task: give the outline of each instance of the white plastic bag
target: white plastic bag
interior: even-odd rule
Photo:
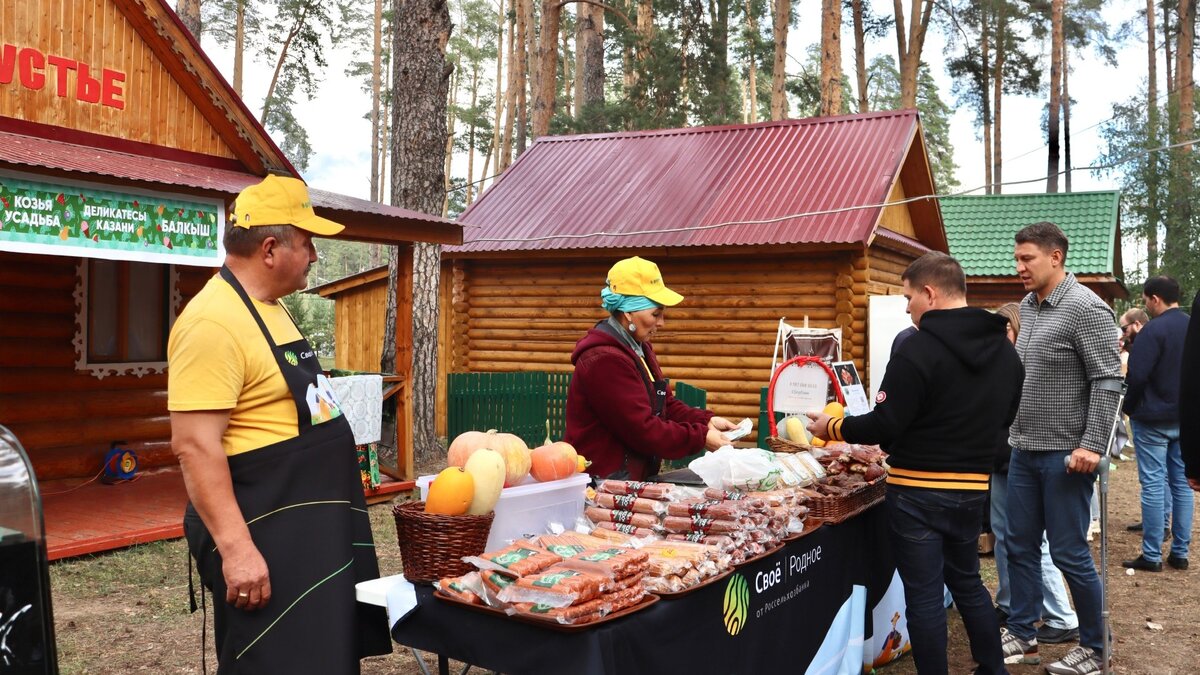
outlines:
[[[728,490],[761,491],[777,489],[782,469],[772,452],[757,448],[736,449],[731,446],[724,446],[719,449],[694,460],[689,464],[689,468],[703,480],[707,486]]]

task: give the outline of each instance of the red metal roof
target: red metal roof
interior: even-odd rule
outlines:
[[[80,180],[100,176],[111,178],[125,184],[140,183],[150,188],[183,192],[201,191],[218,193],[226,197],[236,196],[246,186],[260,181],[262,177],[254,174],[128,153],[7,132],[0,132],[0,167],[21,168],[33,167],[76,174]],[[374,222],[429,225],[428,237],[422,236],[422,241],[457,241],[457,225],[439,217],[313,188],[309,189],[315,211],[327,217],[364,220]]]
[[[918,117],[913,110],[716,127],[540,138],[458,220],[464,227],[464,245],[446,248],[448,253],[497,251],[815,243],[870,243],[882,207],[918,132]]]

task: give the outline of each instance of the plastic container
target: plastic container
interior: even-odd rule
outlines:
[[[521,484],[503,489],[494,510],[495,515],[485,551],[494,551],[507,545],[513,540],[530,534],[545,534],[550,523],[557,523],[568,529],[573,527],[577,519],[583,515],[585,491],[591,477],[585,473],[578,473],[563,479],[547,482],[538,482],[527,476]],[[435,475],[420,476],[416,481],[422,500],[426,499],[429,486]]]

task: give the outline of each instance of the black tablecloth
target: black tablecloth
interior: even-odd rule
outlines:
[[[893,618],[895,590],[894,567],[887,544],[885,511],[877,506],[844,523],[822,527],[755,562],[738,567],[731,576],[677,599],[664,599],[631,615],[575,632],[562,632],[466,609],[434,598],[430,586],[417,587],[418,609],[391,628],[394,640],[399,643],[507,674],[526,673],[743,673],[824,671],[836,672],[844,659],[847,672],[858,672],[863,660],[862,639],[866,638],[868,664],[876,658],[872,644],[873,612],[884,611],[883,626]],[[890,586],[892,604],[877,608]]]

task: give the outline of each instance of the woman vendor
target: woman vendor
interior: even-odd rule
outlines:
[[[714,450],[729,443],[723,432],[736,426],[709,411],[688,406],[673,397],[649,341],[664,324],[665,307],[677,305],[684,297],[666,287],[656,264],[637,256],[619,261],[609,270],[606,287],[601,291],[602,306],[610,313],[578,342],[571,358],[575,368],[567,398],[565,440],[591,463],[589,473],[598,478],[642,480],[657,473],[661,459],[679,459],[706,449]]]

